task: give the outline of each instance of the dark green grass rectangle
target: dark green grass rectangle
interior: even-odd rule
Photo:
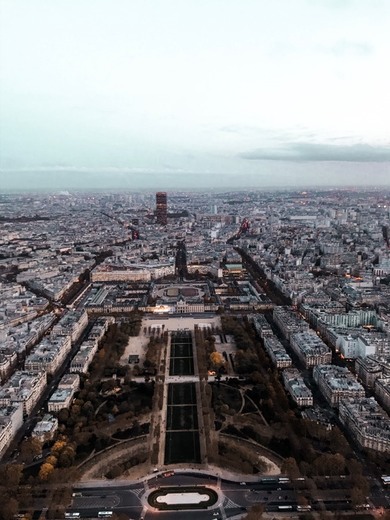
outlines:
[[[175,404],[175,405],[186,404],[196,404],[196,392],[194,383],[170,383],[168,389],[168,405]]]
[[[171,345],[171,358],[184,357],[191,357],[193,356],[192,345],[190,344],[173,344],[175,345]]]
[[[170,358],[170,375],[174,376],[175,375],[194,375],[194,364],[192,358]]]
[[[170,430],[194,430],[198,429],[197,406],[195,405],[181,405],[179,406],[169,406],[167,410],[167,423],[166,427],[167,431]]]
[[[193,431],[189,432],[169,432],[166,434],[165,455],[165,464],[185,463],[183,462],[192,463],[200,463],[200,451],[199,436],[197,431]]]
[[[192,343],[192,334],[188,332],[189,333],[175,333],[173,332],[171,337],[173,343],[184,343],[189,344],[187,343]]]

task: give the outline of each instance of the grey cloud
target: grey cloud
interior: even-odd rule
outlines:
[[[298,161],[313,161],[318,162],[329,161],[352,162],[390,162],[390,147],[382,146],[371,146],[367,144],[341,145],[329,144],[301,143],[289,143],[280,148],[268,149],[259,149],[241,153],[239,157],[249,160]]]
[[[235,134],[242,137],[247,137],[260,136],[263,140],[280,142],[283,141],[289,141],[297,138],[304,140],[309,140],[317,138],[317,134],[310,131],[304,127],[295,127],[291,129],[271,129],[264,127],[260,127],[245,125],[234,124],[225,126],[219,128],[219,131],[223,133],[228,133]]]

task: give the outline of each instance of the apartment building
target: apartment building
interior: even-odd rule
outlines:
[[[295,353],[305,366],[306,368],[321,364],[330,364],[332,357],[331,351],[323,341],[311,330],[308,330],[304,332],[299,332],[291,335],[290,340],[290,344]]]
[[[291,309],[287,307],[275,307],[273,313],[273,318],[275,323],[278,327],[281,332],[286,339],[290,339],[292,335],[300,332],[309,330],[309,325],[295,312]]]
[[[374,389],[375,395],[378,401],[384,408],[388,412],[390,412],[390,377],[380,377],[375,380]]]
[[[46,372],[31,372],[24,370],[26,371],[16,371],[3,387],[0,388],[0,406],[18,405],[22,405],[24,415],[28,416],[42,395],[46,387]]]
[[[278,368],[286,368],[291,366],[292,362],[291,358],[287,353],[284,347],[278,339],[274,336],[264,336],[264,347],[270,357],[273,364]]]
[[[268,336],[273,336],[273,332],[271,327],[264,315],[260,314],[256,315],[255,314],[252,318],[255,329],[259,336],[263,339]]]
[[[15,351],[13,351],[9,348],[0,348],[0,382],[4,381],[8,378],[11,373],[17,362],[17,355]]]
[[[88,323],[88,315],[84,309],[80,311],[71,311],[65,314],[57,324],[53,328],[53,335],[70,336],[72,344],[73,344],[78,340]]]
[[[0,406],[0,460],[4,453],[7,449],[11,443],[15,435],[22,425],[23,423],[23,407],[20,402],[15,404]]]
[[[57,388],[50,398],[48,402],[48,412],[57,412],[64,408],[69,408],[72,402],[75,391],[74,389],[66,388]]]
[[[353,400],[341,400],[339,406],[339,417],[341,422],[348,430],[362,448],[368,448],[376,451],[390,453],[390,418],[373,397]]]
[[[37,422],[37,423],[32,432],[32,437],[36,438],[43,444],[53,439],[58,428],[58,419],[50,414],[45,414],[41,421]]]
[[[311,391],[306,385],[299,371],[293,368],[283,370],[282,374],[284,385],[286,390],[291,396],[295,403],[300,407],[305,407],[313,405],[313,396]]]
[[[369,357],[358,357],[355,362],[355,370],[358,378],[366,388],[373,389],[375,385],[375,380],[383,376],[383,367],[378,363],[376,359],[368,356]]]
[[[337,408],[341,399],[360,398],[365,397],[365,391],[362,385],[357,382],[353,374],[345,367],[341,367],[333,365],[325,365],[321,364],[314,367],[313,370],[313,376],[314,380],[318,386],[321,393],[332,407]]]
[[[54,374],[63,363],[71,349],[71,340],[70,336],[59,336],[49,339],[45,338],[39,343],[27,357],[25,361],[25,369],[29,371],[44,371],[50,374]]]

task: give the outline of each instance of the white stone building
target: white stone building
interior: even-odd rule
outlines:
[[[362,385],[356,381],[355,377],[347,368],[334,365],[321,365],[314,366],[313,371],[313,376],[314,380],[318,386],[321,393],[330,405],[337,408],[341,399],[360,398],[365,397],[365,391]]]
[[[42,395],[46,387],[46,372],[40,372],[16,371],[3,387],[0,390],[0,406],[18,405],[22,405],[24,415],[28,416]]]
[[[286,368],[291,366],[292,362],[291,358],[287,353],[284,347],[278,339],[274,336],[264,336],[264,347],[271,359],[274,365],[278,368]]]
[[[376,451],[390,453],[390,418],[373,397],[367,398],[352,400],[341,400],[339,406],[339,417],[342,424],[349,430],[351,434],[362,448],[368,448]]]
[[[308,329],[308,331],[296,333],[291,335],[290,342],[292,348],[298,357],[304,364],[306,368],[321,364],[327,364],[331,363],[332,357],[331,351],[323,341],[312,331]]]
[[[2,406],[0,408],[0,460],[4,453],[7,449],[11,443],[15,435],[22,425],[23,423],[23,407],[20,402],[14,405]]]
[[[306,385],[300,373],[297,369],[290,368],[283,370],[282,374],[284,385],[287,391],[298,406],[302,407],[313,406],[313,396],[311,391]]]

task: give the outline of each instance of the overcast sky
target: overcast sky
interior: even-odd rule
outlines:
[[[141,187],[156,189],[223,187],[337,185],[390,185],[390,0],[0,0],[0,188]]]

